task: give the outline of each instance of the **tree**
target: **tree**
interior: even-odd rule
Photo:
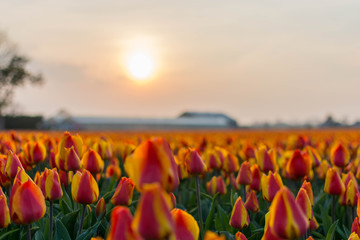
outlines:
[[[9,106],[11,103],[15,88],[22,86],[27,83],[34,84],[41,84],[43,81],[41,74],[35,74],[26,69],[29,60],[28,58],[18,53],[14,44],[10,42],[4,34],[0,32],[0,116],[2,116],[5,107]]]

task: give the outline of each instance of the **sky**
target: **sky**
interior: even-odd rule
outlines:
[[[62,108],[75,116],[153,117],[175,117],[183,111],[223,112],[236,119],[241,124],[282,121],[293,122],[322,121],[330,113],[337,119],[351,122],[360,119],[360,0],[335,0],[299,1],[279,0],[253,1],[237,0],[219,1],[209,0],[187,1],[150,0],[108,1],[80,0],[76,1],[20,0],[6,1],[0,0],[0,31],[4,32],[10,40],[16,43],[18,51],[31,58],[30,69],[43,74],[45,82],[41,87],[26,86],[16,90],[14,101],[19,111],[28,114],[42,114],[48,117],[53,116]],[[127,59],[135,51],[145,51],[153,58],[154,71],[151,77],[145,81],[136,81],[128,74]]]

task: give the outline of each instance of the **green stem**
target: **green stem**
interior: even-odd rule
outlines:
[[[335,199],[335,195],[332,195],[332,225],[335,221],[335,206],[336,202]]]
[[[31,240],[31,234],[30,227],[31,227],[29,223],[26,227],[27,233],[27,240]]]
[[[78,236],[79,235],[80,235],[82,231],[84,219],[86,210],[86,204],[83,204],[82,207],[83,207],[82,212],[80,223]]]
[[[53,238],[53,205],[52,201],[50,201],[49,212],[50,223],[49,226],[49,239],[52,240]]]
[[[203,226],[202,213],[201,206],[200,191],[199,176],[196,176],[196,189],[197,197],[198,213],[199,217],[200,233],[200,238],[201,240],[204,235],[203,234]]]
[[[246,185],[244,185],[242,186],[243,192],[243,201],[245,204],[246,200]]]

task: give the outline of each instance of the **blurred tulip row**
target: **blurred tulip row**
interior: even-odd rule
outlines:
[[[311,131],[231,131],[155,132],[82,132],[78,133],[44,132],[0,132],[0,239],[68,240],[103,239],[113,240],[150,239],[194,240],[199,239],[262,239],[266,240],[279,239],[360,239],[360,198],[359,191],[360,169],[360,131],[340,130],[315,130]]]

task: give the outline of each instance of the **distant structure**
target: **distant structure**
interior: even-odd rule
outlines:
[[[173,129],[222,129],[237,128],[238,126],[236,121],[224,114],[218,113],[183,112],[178,118],[126,118],[104,117],[71,117],[66,114],[60,114],[46,121],[44,126],[46,129],[61,130],[150,130]]]

